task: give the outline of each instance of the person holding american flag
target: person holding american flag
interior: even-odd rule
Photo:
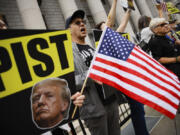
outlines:
[[[68,29],[71,31],[73,52],[75,69],[75,78],[76,86],[77,90],[82,90],[80,89],[84,87],[83,83],[87,80],[87,83],[84,89],[83,93],[86,97],[83,105],[80,109],[80,118],[84,120],[85,124],[88,128],[91,134],[92,135],[120,135],[120,134],[119,111],[114,88],[108,85],[102,83],[98,81],[95,81],[91,79],[90,78],[86,79],[86,76],[94,54],[95,49],[93,48],[85,42],[86,32],[86,24],[84,19],[85,17],[85,12],[82,10],[76,10],[66,21],[66,29]]]

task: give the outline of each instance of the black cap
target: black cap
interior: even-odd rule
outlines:
[[[69,28],[69,26],[72,22],[74,19],[79,18],[84,19],[85,13],[83,10],[79,10],[75,11],[72,15],[73,16],[68,17],[66,20],[65,29]]]

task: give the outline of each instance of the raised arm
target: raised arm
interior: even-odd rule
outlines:
[[[127,25],[128,21],[130,17],[130,14],[131,10],[129,9],[127,9],[124,16],[123,15],[122,21],[116,31],[119,32],[124,32],[125,29]]]
[[[162,18],[164,17],[163,14],[162,8],[160,4],[158,4],[157,6],[156,4],[156,9],[157,7],[159,17]]]
[[[158,61],[163,64],[177,63],[179,63],[180,61],[180,56],[176,56],[178,57],[161,57]]]
[[[111,26],[112,28],[115,22],[116,10],[117,0],[113,0],[113,2],[110,10],[108,16],[107,21],[106,19],[105,25],[111,28]]]

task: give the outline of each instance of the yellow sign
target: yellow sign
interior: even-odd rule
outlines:
[[[52,77],[58,77],[74,71],[73,57],[72,46],[71,38],[69,29],[62,31],[50,32],[46,33],[33,35],[14,38],[2,40],[0,40],[0,94],[0,98],[8,96],[26,89],[32,87],[35,83],[47,78]]]
[[[180,31],[177,31],[176,34],[178,34],[180,37]]]
[[[121,35],[129,40],[130,40],[130,36],[129,33],[123,33],[125,34],[121,34]]]
[[[95,44],[96,49],[99,43],[99,41],[96,41]]]
[[[180,10],[174,6],[172,2],[167,2],[166,4],[169,14],[171,14],[180,13]]]

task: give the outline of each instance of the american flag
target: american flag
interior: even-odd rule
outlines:
[[[180,97],[180,83],[176,75],[169,71],[159,63],[150,56],[143,51],[134,44],[129,41],[118,33],[114,31],[107,27],[106,27],[103,32],[94,58],[91,65],[88,75],[91,78],[97,80],[114,87],[121,91],[128,96],[140,102],[149,106],[166,115],[171,118],[175,117],[178,108]]]

